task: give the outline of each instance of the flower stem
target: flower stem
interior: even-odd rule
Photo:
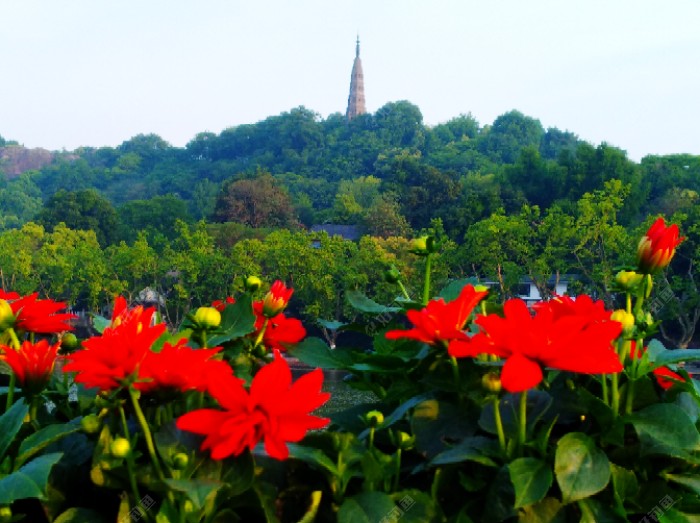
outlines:
[[[14,372],[12,372],[9,379],[8,390],[6,401],[6,412],[11,407],[14,401],[14,391],[16,384],[16,376]],[[6,330],[9,334],[11,339],[11,346],[16,350],[20,350],[21,344],[14,329],[10,328]]]
[[[269,318],[265,318],[264,322],[260,331],[256,339],[254,344],[254,348],[258,347],[262,342],[264,337],[265,332],[267,328],[269,322]]]
[[[506,446],[505,435],[501,416],[500,411],[500,400],[498,396],[495,396],[493,400],[494,416],[500,448],[504,453],[506,450]]]
[[[430,288],[431,276],[432,258],[432,254],[428,253],[426,256],[425,272],[423,292],[423,304],[426,306],[430,298]]]
[[[521,392],[519,408],[519,414],[518,419],[519,423],[518,440],[518,447],[520,455],[522,455],[524,450],[524,446],[526,441],[527,427],[527,420],[526,416],[527,410],[527,389],[526,391]]]
[[[399,280],[397,283],[403,295],[406,299],[410,301],[410,296],[407,291],[403,283]]]
[[[453,379],[457,393],[460,394],[461,378],[457,359],[453,356],[450,356],[451,366],[452,364]]]
[[[607,374],[602,374],[601,376],[602,392],[602,397],[603,401],[607,406],[609,403],[609,396],[608,389]]]
[[[159,478],[162,482],[165,478],[156,453],[152,435],[147,421],[140,406],[138,399],[138,391],[137,391],[130,387],[129,389],[129,393],[137,420],[143,432],[149,455]]]
[[[394,481],[392,491],[397,493],[399,486],[400,475],[401,467],[401,457],[402,451],[399,446],[396,453],[396,464]]]
[[[139,492],[134,471],[133,453],[129,452],[126,458],[130,486],[135,499],[135,503],[138,503],[142,499]],[[119,404],[119,412],[125,438],[130,441],[130,435],[125,414],[123,407]]]

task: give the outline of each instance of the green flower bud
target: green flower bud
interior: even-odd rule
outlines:
[[[479,284],[474,286],[474,290],[477,292],[487,292],[491,289],[489,287],[484,285]]]
[[[615,282],[622,290],[627,291],[631,291],[637,288],[642,281],[645,275],[632,271],[619,271],[615,277]]]
[[[610,319],[613,321],[616,321],[622,324],[623,332],[629,334],[633,328],[635,324],[635,318],[633,314],[629,313],[623,309],[618,309],[613,312]]]
[[[204,329],[216,329],[221,323],[221,313],[213,307],[199,307],[195,313],[193,319],[198,326]]]
[[[88,434],[92,434],[96,433],[100,430],[102,423],[99,417],[95,414],[91,414],[82,418],[81,423],[81,428],[84,432]]]
[[[184,501],[183,506],[183,511],[187,514],[193,513],[195,509],[194,505],[191,500],[188,499]]]
[[[61,338],[61,346],[65,349],[69,350],[74,349],[78,346],[78,339],[76,335],[70,332],[68,332],[63,334]]]
[[[500,392],[502,388],[502,385],[500,377],[497,373],[490,372],[482,376],[482,387],[486,390],[490,392]]]
[[[393,265],[384,272],[384,278],[386,282],[394,284],[400,281],[401,272]]]
[[[416,238],[412,240],[409,250],[411,253],[422,256],[425,256],[436,251],[435,239],[431,236],[421,236],[423,237]]]
[[[174,455],[172,459],[173,463],[173,468],[177,470],[182,470],[186,468],[189,462],[189,458],[187,454],[181,452]]]
[[[4,506],[0,507],[0,523],[10,522],[12,520],[13,514],[11,509],[10,506]]]
[[[252,275],[247,277],[244,283],[246,291],[251,292],[251,293],[257,291],[261,287],[262,283],[261,279],[256,276]]]
[[[129,441],[125,438],[120,437],[113,440],[110,445],[110,453],[115,457],[120,458],[124,458],[129,455],[131,449]]]
[[[3,331],[14,326],[15,321],[15,317],[13,313],[12,309],[9,303],[5,300],[0,299],[0,331]]]
[[[384,417],[383,413],[377,410],[373,410],[365,413],[365,422],[369,425],[373,427],[380,425],[384,422]]]
[[[398,431],[396,435],[396,441],[397,447],[403,450],[407,450],[413,447],[415,442],[415,437],[408,434],[402,431]]]

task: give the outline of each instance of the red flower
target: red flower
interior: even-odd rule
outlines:
[[[582,317],[587,317],[590,322],[610,320],[613,311],[606,310],[604,302],[601,300],[595,301],[587,295],[580,295],[574,299],[569,296],[556,296],[550,300],[537,303],[532,307],[537,311],[543,308],[548,308],[552,311],[555,321],[563,316],[572,315],[576,315]]]
[[[0,346],[0,352],[5,354],[0,356],[0,360],[4,360],[11,368],[17,379],[18,383],[26,395],[34,395],[42,391],[50,380],[60,343],[52,346],[44,339],[35,344],[24,340],[20,349],[16,350],[6,346]]]
[[[293,293],[293,288],[287,288],[283,282],[277,279],[272,285],[270,290],[264,298],[263,301],[263,313],[266,317],[271,318],[282,312],[286,307]]]
[[[286,346],[297,343],[303,339],[306,335],[306,330],[300,320],[293,318],[287,318],[283,313],[281,313],[269,319],[263,335],[263,344],[271,350],[286,350]],[[254,312],[256,316],[255,331],[252,336],[257,337],[265,322],[265,317],[263,314],[263,301],[258,301],[253,303]]]
[[[659,217],[640,240],[637,253],[638,264],[641,271],[648,274],[653,274],[667,267],[675,253],[675,249],[685,238],[679,236],[679,231],[678,226],[674,224],[667,228],[664,219]]]
[[[235,299],[234,298],[229,296],[224,299],[226,300],[215,300],[211,305],[220,312],[223,312],[226,307],[230,304],[234,304],[235,303]]]
[[[15,318],[14,327],[20,330],[43,334],[59,333],[73,328],[68,322],[78,316],[67,313],[56,314],[60,310],[65,308],[66,304],[48,299],[44,300],[37,299],[38,292],[21,298],[15,293],[7,293],[3,291],[0,299],[8,300]]]
[[[550,307],[541,307],[533,317],[524,301],[517,299],[507,300],[504,306],[504,317],[493,315],[479,317],[476,321],[483,331],[467,341],[453,341],[449,346],[449,354],[456,357],[475,356],[481,353],[490,353],[506,359],[501,376],[503,387],[510,392],[520,392],[535,387],[543,380],[542,366],[568,371],[584,373],[619,373],[623,368],[611,344],[621,334],[621,323],[612,321],[591,321],[590,314],[569,314],[559,315]]]
[[[463,330],[468,319],[474,308],[482,298],[486,295],[488,291],[476,291],[473,286],[470,284],[464,287],[456,299],[447,303],[441,298],[428,302],[427,306],[421,310],[409,310],[406,315],[409,320],[415,327],[408,330],[394,330],[386,332],[386,338],[391,339],[408,338],[435,345],[448,342],[454,339],[468,339]]]
[[[223,349],[219,347],[208,349],[195,349],[185,346],[187,339],[182,339],[174,345],[165,342],[162,350],[157,353],[148,350],[138,369],[139,380],[134,387],[143,392],[150,392],[157,389],[174,389],[184,392],[190,390],[205,391],[210,383],[222,377],[233,376],[233,372],[228,363],[212,358]]]
[[[265,449],[269,456],[278,459],[286,459],[289,453],[286,443],[300,441],[309,430],[322,428],[329,423],[329,419],[312,416],[311,412],[326,402],[331,394],[321,392],[323,377],[322,371],[317,369],[301,377],[292,384],[291,370],[279,352],[275,352],[275,360],[261,369],[254,377],[248,393],[237,378],[213,380],[208,390],[224,410],[212,409],[199,409],[181,416],[177,421],[177,428],[206,436],[201,450],[211,449],[212,459],[219,459],[239,455],[247,448],[252,450],[260,440],[264,440]]]
[[[134,374],[145,357],[151,346],[166,330],[166,324],[151,325],[155,309],[139,307],[128,310],[124,298],[117,298],[112,320],[112,326],[107,328],[101,336],[93,337],[83,342],[83,349],[67,356],[68,364],[64,366],[64,371],[77,372],[76,383],[83,383],[88,387],[95,387],[105,390],[118,388],[124,379]]]
[[[686,380],[681,376],[674,372],[667,367],[660,367],[653,370],[653,373],[660,387],[666,390],[670,389],[677,381],[683,382]],[[636,348],[636,342],[631,340],[630,355],[632,359],[640,359],[642,356]],[[642,353],[646,352],[647,347],[643,347]]]

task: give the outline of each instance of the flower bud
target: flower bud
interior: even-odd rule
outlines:
[[[615,282],[622,290],[627,291],[631,291],[638,287],[638,286],[642,281],[645,276],[634,271],[624,271],[624,270],[617,273],[615,277]]]
[[[635,318],[633,314],[629,313],[623,309],[618,309],[613,312],[610,319],[613,321],[616,321],[622,324],[623,332],[629,334],[633,328],[635,324]]]
[[[5,300],[0,299],[0,331],[3,331],[13,326],[15,322],[15,317],[13,313],[12,309],[9,303]]]
[[[215,307],[199,307],[195,313],[193,319],[198,326],[204,329],[216,329],[221,323],[221,314]]]
[[[263,301],[263,315],[268,318],[271,318],[282,312],[287,306],[293,292],[293,289],[289,288],[281,281],[277,279],[272,285],[270,290],[264,298]]]
[[[384,272],[384,278],[386,282],[394,284],[400,281],[401,272],[393,265]]]
[[[417,255],[424,256],[434,252],[436,247],[434,238],[431,236],[423,236],[418,238],[413,239],[410,246],[409,251],[410,252]]]
[[[177,470],[182,470],[186,468],[189,462],[189,458],[187,454],[181,452],[174,455],[172,459],[173,463],[173,468]]]
[[[246,291],[251,292],[251,293],[257,291],[261,287],[262,283],[261,279],[256,276],[252,275],[247,277],[244,283]]]
[[[78,345],[78,339],[76,335],[70,332],[68,332],[63,334],[61,338],[61,347],[68,350],[75,349]]]
[[[194,505],[192,501],[188,499],[186,499],[183,504],[183,510],[186,514],[190,514],[194,512],[195,508]]]
[[[396,446],[402,450],[407,450],[413,447],[415,442],[415,437],[408,434],[402,431],[398,431],[396,435]]]
[[[131,449],[129,441],[126,438],[120,437],[113,440],[110,445],[110,453],[115,457],[120,458],[124,458],[129,455]]]
[[[5,506],[0,507],[0,523],[10,522],[11,521],[13,517],[13,513],[10,506],[5,505]]]
[[[482,387],[487,391],[496,393],[501,391],[502,387],[501,380],[498,374],[494,372],[490,372],[482,376]]]
[[[479,284],[474,286],[474,291],[477,292],[487,292],[491,289],[489,287],[484,285]]]
[[[384,421],[384,417],[383,413],[377,410],[373,410],[365,413],[365,422],[372,427],[375,427],[382,424]]]
[[[678,226],[674,224],[666,228],[664,219],[660,217],[654,223],[647,232],[641,239],[638,245],[637,255],[637,259],[640,271],[646,274],[653,274],[662,270],[668,266],[675,253],[675,249],[685,238],[679,236],[679,231]]]
[[[100,430],[102,423],[99,417],[95,414],[89,414],[81,419],[81,428],[84,432],[88,434],[92,434],[96,433]]]

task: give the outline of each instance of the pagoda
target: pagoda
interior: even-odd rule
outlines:
[[[356,43],[356,54],[353,65],[351,76],[350,88],[346,118],[349,121],[361,114],[366,113],[364,87],[364,83],[362,67],[360,56],[360,44],[358,35]]]

